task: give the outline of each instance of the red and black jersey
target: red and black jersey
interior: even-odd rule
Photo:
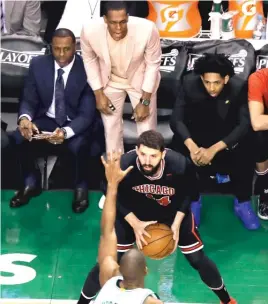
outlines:
[[[131,151],[123,155],[121,159],[121,168],[124,170],[130,166],[134,166],[133,169],[120,184],[118,194],[118,212],[125,217],[128,213],[132,212],[141,220],[145,221],[150,220],[154,220],[162,222],[175,218],[177,210],[187,214],[190,204],[190,197],[191,185],[196,182],[196,174],[190,162],[181,154],[171,150],[167,149],[165,158],[162,162],[160,168],[160,173],[155,177],[145,176],[140,170],[136,151]]]

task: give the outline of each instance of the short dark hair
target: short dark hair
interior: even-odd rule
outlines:
[[[194,71],[196,74],[203,75],[206,73],[217,73],[224,77],[228,75],[231,77],[235,74],[234,69],[233,63],[229,60],[225,54],[211,54],[205,53],[204,56],[200,57],[195,63],[194,67]]]
[[[72,38],[72,42],[75,43],[76,43],[76,39],[74,33],[70,30],[66,28],[59,28],[55,30],[52,36],[52,42],[54,37],[70,37]]]
[[[158,132],[153,130],[149,130],[144,132],[139,136],[139,137],[137,141],[137,147],[140,147],[140,145],[143,145],[150,148],[159,150],[162,152],[164,151],[165,147],[164,139],[161,133]]]
[[[107,17],[109,11],[114,10],[118,11],[121,10],[125,10],[127,14],[128,12],[128,7],[126,2],[124,1],[105,1],[104,8],[104,15]]]

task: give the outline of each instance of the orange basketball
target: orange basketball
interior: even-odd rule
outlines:
[[[150,234],[151,238],[144,236],[144,238],[148,244],[149,245],[144,245],[142,251],[144,255],[151,258],[152,259],[162,259],[171,254],[172,250],[173,250],[175,245],[175,241],[173,239],[173,233],[170,228],[170,227],[164,224],[158,223],[147,226],[144,230]]]

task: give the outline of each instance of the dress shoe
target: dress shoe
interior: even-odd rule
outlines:
[[[11,200],[10,203],[10,207],[15,208],[28,204],[31,198],[35,197],[41,194],[42,191],[40,187],[33,187],[27,186],[23,189],[19,190]]]
[[[74,199],[72,204],[72,208],[73,212],[77,213],[81,213],[85,211],[88,207],[89,206],[88,195],[88,190],[86,189],[81,188],[77,188],[75,191],[74,195]]]

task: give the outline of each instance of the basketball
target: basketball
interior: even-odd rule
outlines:
[[[164,224],[158,223],[147,226],[145,229],[150,235],[152,237],[150,238],[145,235],[144,236],[145,241],[149,244],[147,245],[143,245],[142,251],[144,255],[152,259],[162,259],[170,255],[175,246],[175,242],[173,239],[173,233],[170,228],[170,227]]]

